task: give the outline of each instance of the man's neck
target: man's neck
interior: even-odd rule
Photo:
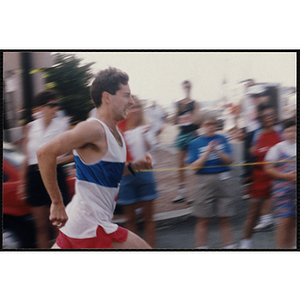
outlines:
[[[110,113],[105,111],[98,108],[96,115],[95,113],[95,118],[97,118],[107,125],[110,130],[115,131],[116,131],[118,121],[113,118]]]

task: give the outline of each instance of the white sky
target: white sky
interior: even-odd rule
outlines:
[[[110,66],[116,67],[128,73],[130,79],[129,83],[133,94],[137,95],[142,99],[155,100],[160,104],[165,106],[175,101],[180,99],[184,96],[181,86],[181,82],[186,79],[190,80],[193,85],[191,95],[193,99],[200,101],[208,101],[217,100],[223,95],[222,82],[225,76],[227,80],[227,95],[230,96],[230,91],[237,88],[239,81],[252,78],[257,82],[276,82],[286,86],[296,86],[296,54],[293,52],[75,52],[78,57],[84,58],[83,63],[94,61],[93,70],[95,73]]]

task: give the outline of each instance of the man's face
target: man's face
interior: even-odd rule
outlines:
[[[185,83],[183,84],[182,85],[183,89],[186,95],[188,96],[190,94],[191,88],[191,84],[189,83]]]
[[[130,88],[128,84],[126,85],[120,84],[120,88],[116,93],[115,95],[110,95],[112,100],[112,103],[116,117],[119,121],[125,119],[129,110],[130,106],[134,104],[134,102],[131,96],[131,92]]]

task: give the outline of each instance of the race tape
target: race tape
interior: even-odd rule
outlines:
[[[292,162],[296,161],[296,159],[292,159],[292,160],[270,161],[261,162],[247,163],[234,164],[226,165],[221,165],[202,167],[193,167],[169,168],[152,169],[138,170],[140,171],[135,170],[135,172],[161,172],[168,171],[187,170],[192,170],[209,168],[228,167],[235,167],[256,165],[275,164],[284,162],[284,163],[288,162]]]

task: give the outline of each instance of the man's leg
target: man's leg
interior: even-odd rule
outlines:
[[[61,249],[56,243],[50,248],[53,249]]]
[[[155,222],[153,216],[153,204],[154,200],[149,200],[151,201],[143,201],[139,203],[141,203],[142,211],[143,211],[144,227],[145,239],[149,244],[153,249],[155,246]]]
[[[197,221],[195,229],[195,240],[196,248],[202,247],[201,248],[209,246],[208,245],[208,232],[209,218],[198,218]]]
[[[119,242],[113,241],[111,249],[152,249],[145,241],[138,236],[132,232],[128,230],[128,236],[126,241],[124,242]]]
[[[243,239],[241,240],[239,248],[244,249],[248,249],[252,248],[252,241],[253,229],[258,220],[261,207],[261,202],[257,201],[249,200],[251,201],[248,209],[248,213],[247,218],[244,225],[243,235]]]
[[[145,241],[135,234],[130,231],[128,231],[128,236],[126,241],[124,242],[119,242],[113,241],[111,248],[112,249],[152,249]],[[55,243],[52,247],[51,249],[62,249]]]
[[[32,207],[32,211],[33,211],[36,230],[37,247],[41,249],[47,249],[49,248],[50,234],[50,225],[51,227],[49,220],[49,209],[47,205],[43,205],[45,206],[36,207]]]
[[[259,215],[262,203],[257,201],[251,201],[249,206],[249,210],[247,218],[245,222],[244,229],[244,237],[245,239],[249,239],[251,238],[253,233],[253,229],[259,217]]]
[[[184,168],[185,164],[185,159],[187,151],[185,150],[181,151],[179,151],[178,156],[178,165],[179,169],[178,171],[179,175],[178,179],[179,183],[178,188],[179,186],[178,193],[178,194],[172,202],[175,203],[177,203],[184,202],[186,197],[185,180],[185,171],[181,168]]]
[[[219,228],[220,233],[224,246],[227,246],[234,245],[233,231],[232,230],[229,217],[220,217],[218,218]]]
[[[135,203],[133,204],[124,205],[123,207],[123,210],[125,215],[126,221],[126,228],[131,231],[137,234],[138,231],[136,221],[136,214],[135,210],[136,208],[136,204]]]

